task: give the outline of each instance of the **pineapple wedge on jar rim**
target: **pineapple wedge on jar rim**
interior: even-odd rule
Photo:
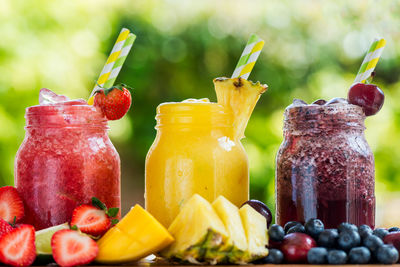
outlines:
[[[171,260],[181,262],[189,262],[195,264],[209,264],[213,265],[222,263],[245,264],[264,257],[268,255],[268,241],[267,226],[265,222],[265,218],[248,205],[244,205],[240,210],[225,198],[220,196],[211,204],[199,195],[195,194],[192,198],[189,199],[171,225],[168,230],[175,237],[175,242],[161,252],[161,255]]]
[[[255,83],[242,78],[232,78],[220,77],[213,80],[217,97],[217,103],[231,109],[234,119],[234,137],[240,139],[244,138],[245,129],[252,113],[261,95],[268,90],[268,85],[257,82]]]

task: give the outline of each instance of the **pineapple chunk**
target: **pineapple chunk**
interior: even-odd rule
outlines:
[[[248,244],[248,250],[247,250],[250,255],[252,261],[257,259],[262,258],[268,255],[268,250],[266,247],[268,244],[268,233],[267,225],[265,221],[265,217],[263,216],[250,206],[247,204],[239,209],[239,211],[242,221],[246,235]]]
[[[168,230],[174,237],[176,241],[161,253],[164,257],[171,258],[175,258],[193,263],[201,263],[204,259],[204,255],[207,250],[218,249],[219,247],[224,245],[228,237],[228,234],[224,225],[212,207],[210,203],[199,195],[195,194],[188,200],[170,226]]]
[[[98,242],[99,252],[96,261],[100,263],[113,264],[133,261],[138,260],[144,257],[157,252],[163,249],[174,241],[173,237],[168,232],[154,217],[138,205],[135,205],[122,220],[108,231],[106,233]]]
[[[227,199],[223,196],[219,196],[212,204],[214,209],[224,224],[229,236],[227,243],[229,249],[229,253],[225,253],[227,257],[227,261],[231,263],[245,263],[247,258],[246,252],[247,248],[247,241],[243,226],[239,212],[239,209]],[[209,258],[215,257],[212,252]],[[207,258],[207,252],[206,255]]]
[[[242,78],[223,78],[214,78],[214,84],[217,97],[218,103],[231,109],[233,114],[234,122],[233,124],[234,128],[234,138],[239,140],[244,137],[245,128],[257,102],[262,94],[267,90],[268,86],[259,82],[255,83]]]

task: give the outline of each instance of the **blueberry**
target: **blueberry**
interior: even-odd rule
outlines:
[[[339,248],[346,251],[351,249],[352,248],[360,245],[361,241],[361,240],[360,236],[357,231],[342,231],[344,232],[340,232],[337,243]]]
[[[341,223],[338,227],[339,234],[340,232],[349,231],[358,231],[358,229],[356,225],[349,223],[343,222],[345,223]]]
[[[282,241],[285,235],[285,233],[283,229],[280,225],[274,224],[272,225],[271,225],[268,231],[269,236],[272,241],[274,241],[278,242]]]
[[[365,264],[369,262],[371,258],[371,254],[368,248],[364,247],[355,247],[351,249],[349,253],[349,262],[355,264]]]
[[[299,225],[303,225],[299,222],[295,221],[291,221],[287,222],[284,226],[284,230],[286,234],[288,230],[294,226]]]
[[[377,236],[383,240],[383,239],[389,232],[389,231],[383,228],[377,228],[373,231],[373,235]]]
[[[371,235],[373,231],[372,230],[369,226],[364,224],[364,225],[359,226],[358,229],[359,235],[362,237],[360,238],[365,238],[366,236]]]
[[[388,264],[393,264],[397,262],[399,258],[399,254],[397,250],[394,246],[390,245],[382,245],[378,250],[376,256],[379,263]]]
[[[363,245],[366,247],[373,253],[377,251],[379,247],[381,247],[383,244],[383,240],[378,237],[374,235],[368,235],[363,241]]]
[[[398,227],[392,227],[387,230],[390,232],[399,232],[400,230],[400,228]]]
[[[320,234],[317,241],[319,246],[329,248],[333,248],[336,246],[338,237],[339,235],[337,230],[335,229],[327,229],[320,233]]]
[[[327,261],[327,256],[328,252],[326,248],[320,247],[316,247],[312,248],[308,251],[307,258],[308,263],[313,264],[325,264]]]
[[[296,225],[290,228],[287,232],[287,234],[299,232],[297,233],[305,233],[305,227],[303,225],[299,224]]]
[[[345,264],[347,261],[347,255],[344,251],[340,250],[331,250],[328,252],[327,259],[329,264]]]
[[[319,234],[324,230],[324,225],[321,220],[312,218],[307,221],[304,226],[305,226],[305,230],[307,234],[308,234],[315,239],[317,239]]]
[[[284,256],[282,252],[280,250],[276,249],[269,249],[269,253],[268,256],[260,260],[260,263],[278,264],[282,263],[284,258]]]

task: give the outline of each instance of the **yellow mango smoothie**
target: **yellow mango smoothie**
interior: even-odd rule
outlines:
[[[218,103],[212,103],[207,100],[191,100],[180,102],[162,103],[157,107],[156,124],[157,134],[155,140],[147,155],[145,171],[146,184],[145,197],[146,209],[167,228],[179,212],[183,204],[196,193],[211,202],[221,194],[234,204],[239,206],[249,199],[249,167],[247,155],[240,141],[244,134],[244,129],[257,101],[262,93],[266,91],[267,86],[251,82],[241,78],[216,78],[214,82],[217,94]]]

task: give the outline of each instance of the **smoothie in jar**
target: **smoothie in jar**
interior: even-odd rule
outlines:
[[[176,103],[164,103],[159,105],[157,109],[157,136],[147,155],[145,173],[146,182],[145,197],[146,209],[156,217],[163,225],[168,227],[186,201],[195,194],[199,194],[211,202],[221,194],[238,207],[249,199],[249,169],[247,155],[240,141],[244,136],[244,130],[255,105],[261,94],[266,90],[268,86],[238,78],[231,79],[225,78],[214,79],[218,99],[218,103],[211,103],[207,101],[197,101],[193,100]]]
[[[276,215],[278,224],[283,225],[289,221],[299,221],[304,222],[311,218],[320,218],[327,228],[336,228],[341,222],[349,222],[357,225],[366,224],[374,228],[375,222],[374,165],[374,158],[370,148],[364,136],[365,125],[364,127],[365,114],[360,106],[349,104],[344,98],[326,103],[322,101],[309,105],[299,100],[295,100],[293,104],[286,109],[284,124],[284,140],[278,152],[276,162],[276,196],[277,204]]]
[[[97,197],[109,207],[120,207],[120,160],[117,152],[110,140],[107,133],[107,120],[99,110],[82,100],[70,100],[63,96],[58,96],[46,89],[42,89],[40,93],[40,105],[26,108],[26,133],[25,138],[17,153],[15,163],[15,184],[25,203],[26,213],[24,222],[34,225],[37,230],[66,222],[71,219],[72,212],[77,205],[90,203],[92,197]]]

